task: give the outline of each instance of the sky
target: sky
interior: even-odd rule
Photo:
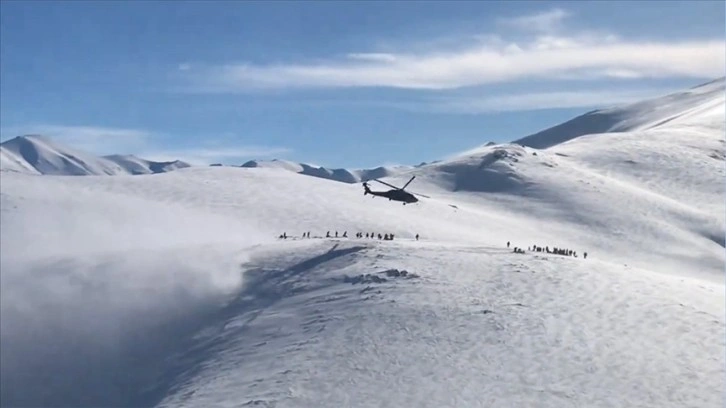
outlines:
[[[26,134],[42,134],[72,147],[98,154],[133,154],[152,160],[183,159],[195,164],[241,164],[248,160],[284,159],[335,168],[360,168],[431,161],[490,142],[505,143],[552,126],[591,110],[636,101],[691,87],[724,75],[726,60],[726,19],[724,1],[530,2],[474,1],[470,2],[242,1],[201,2],[25,1],[0,1],[0,140]]]

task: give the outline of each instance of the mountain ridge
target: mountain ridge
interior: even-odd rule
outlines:
[[[323,166],[317,166],[310,164],[277,159],[270,160],[250,160],[239,167],[248,168],[266,167],[269,168],[280,168],[288,170],[304,175],[317,177],[347,183],[357,183],[373,179],[394,176],[412,169],[417,166],[400,165],[394,166],[380,166],[369,169],[328,168]]]
[[[586,135],[594,134],[613,133],[657,128],[680,118],[687,117],[688,111],[699,105],[706,104],[715,101],[723,104],[726,77],[721,77],[714,80],[680,91],[633,103],[607,108],[593,110],[562,123],[513,141],[512,143],[540,149],[546,149]]]
[[[188,163],[178,160],[166,162],[157,162],[139,158],[133,155],[116,155],[98,156],[56,143],[46,136],[40,135],[23,135],[8,140],[0,144],[0,170],[39,175],[85,176],[92,175],[133,175],[161,173],[192,166]]]
[[[592,110],[574,118],[530,135],[505,143],[487,143],[460,153],[448,159],[413,165],[381,166],[365,169],[331,168],[306,163],[279,159],[263,160],[250,160],[238,166],[244,168],[278,168],[304,175],[352,184],[379,178],[394,177],[428,166],[433,166],[477,154],[488,154],[497,149],[501,151],[515,145],[541,150],[562,146],[583,137],[661,128],[665,126],[687,126],[695,114],[702,125],[707,115],[717,128],[723,120],[724,96],[726,77],[721,77],[680,91],[633,103],[607,108]],[[40,175],[110,175],[129,174],[136,175],[161,173],[193,166],[180,160],[161,162],[150,161],[133,155],[114,154],[103,156],[97,156],[60,145],[41,135],[25,135],[0,143],[0,170]],[[209,164],[216,167],[222,164]]]

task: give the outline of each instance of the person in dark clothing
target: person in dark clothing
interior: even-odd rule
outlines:
[[[510,243],[508,240],[506,244],[507,246],[508,249],[510,247]]]
[[[343,236],[343,237],[347,238],[347,231],[344,231]]]
[[[327,231],[326,236],[326,238],[330,238],[330,231]]]
[[[415,237],[415,238],[418,242],[419,238],[419,234],[416,234]]]

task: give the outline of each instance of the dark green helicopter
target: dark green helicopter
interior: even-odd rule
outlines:
[[[368,195],[385,197],[389,199],[389,201],[400,201],[405,205],[409,203],[415,203],[419,201],[414,195],[418,195],[424,197],[431,198],[425,195],[407,192],[405,189],[413,180],[417,176],[412,176],[410,180],[401,188],[392,185],[376,179],[373,180],[392,188],[392,190],[384,191],[371,191],[367,182],[363,182],[364,191],[364,195]]]

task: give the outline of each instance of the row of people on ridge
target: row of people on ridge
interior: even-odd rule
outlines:
[[[569,256],[578,257],[577,252],[573,250],[569,249],[555,247],[551,248],[548,246],[544,247],[533,245],[532,247],[528,247],[527,251],[538,252],[545,252],[551,254],[555,254],[565,256]],[[517,247],[515,247],[513,252],[518,253],[525,253],[524,249]],[[583,258],[587,259],[587,252],[583,252]],[[512,244],[508,241],[507,244],[507,249]]]
[[[378,233],[377,236],[374,232],[368,233],[358,232],[356,234],[356,238],[377,238],[381,240],[394,240],[394,234],[384,234]],[[338,232],[339,231],[335,231],[333,236],[330,231],[327,231],[325,238],[340,238],[338,237],[348,238],[347,231],[344,231],[340,236]],[[303,232],[302,237],[305,238],[311,238],[309,230],[308,232]],[[281,239],[287,239],[289,236],[284,232],[278,237]],[[416,234],[414,239],[419,240],[419,234]]]

